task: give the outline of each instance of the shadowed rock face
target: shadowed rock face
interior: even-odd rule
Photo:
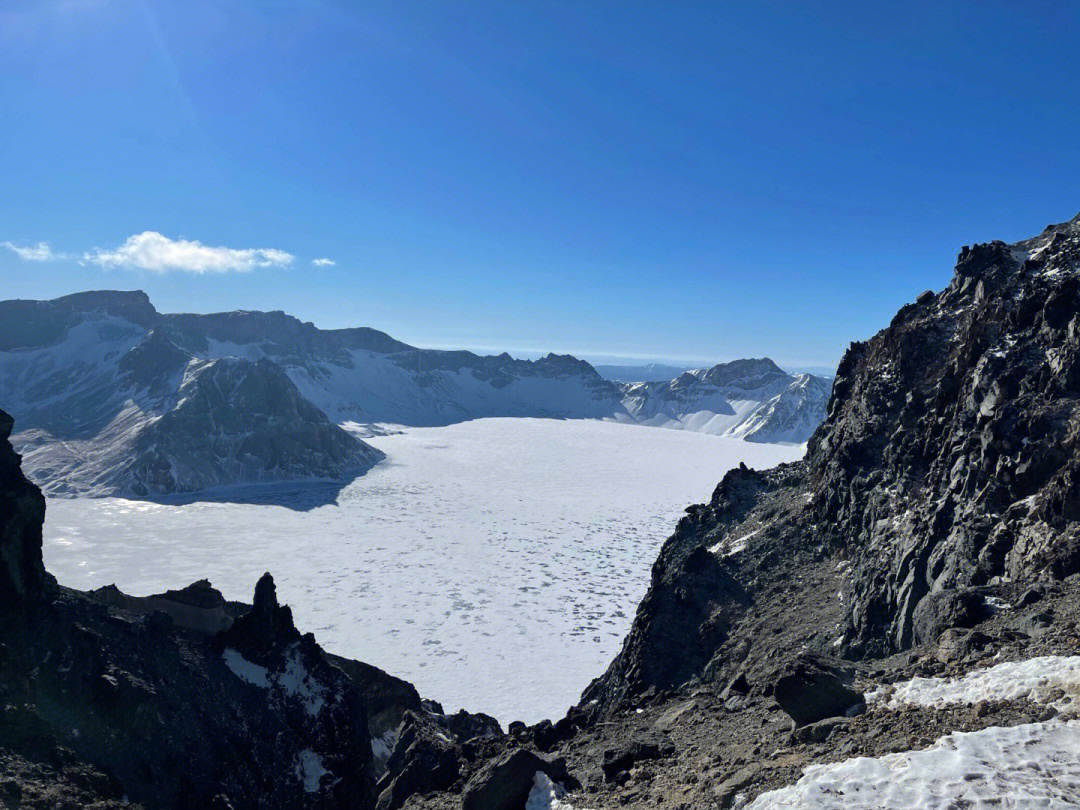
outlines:
[[[1080,570],[1080,299],[1080,218],[1013,246],[999,242],[963,249],[951,284],[939,295],[925,294],[898,313],[889,327],[865,344],[854,344],[841,364],[827,419],[812,441],[808,458],[817,516],[836,525],[854,557],[846,646],[854,654],[900,650],[915,642],[917,609],[930,594],[1010,581],[1066,576]]]
[[[43,601],[53,581],[45,571],[42,560],[42,527],[45,510],[45,501],[40,491],[26,479],[21,470],[18,457],[8,441],[13,425],[13,417],[0,410],[0,604],[26,605]]]
[[[310,478],[337,479],[366,468],[383,458],[383,454],[341,430],[303,397],[282,370],[272,362],[226,358],[189,365],[178,393],[179,403],[141,431],[130,450],[130,461],[117,476],[108,476],[104,482],[113,492],[144,496],[189,492],[238,483],[274,482]]]
[[[840,365],[824,421],[810,442],[806,460],[762,473],[735,470],[726,475],[709,504],[690,508],[654,565],[652,582],[619,657],[583,694],[583,708],[602,717],[640,696],[670,690],[695,679],[711,680],[742,665],[764,669],[766,653],[796,652],[806,644],[854,658],[886,655],[932,639],[947,626],[968,627],[984,618],[987,588],[1064,577],[1080,571],[1080,217],[1018,244],[992,243],[962,250],[952,282],[941,294],[925,293],[899,312],[888,327],[867,342],[853,344]],[[761,628],[775,634],[762,651]]]
[[[0,653],[0,705],[7,706],[0,727],[0,761],[6,775],[4,801],[17,794],[22,808],[68,806],[182,808],[369,808],[374,802],[371,750],[363,698],[355,682],[329,660],[310,635],[300,636],[286,607],[278,606],[270,577],[260,580],[253,609],[227,603],[206,583],[156,597],[135,601],[110,588],[89,595],[56,586],[41,565],[41,528],[45,505],[41,492],[21,475],[18,458],[7,441],[12,418],[0,411]],[[182,619],[212,613],[231,628],[213,637],[193,619],[180,629],[162,605],[175,604]],[[230,612],[242,614],[232,623]]]

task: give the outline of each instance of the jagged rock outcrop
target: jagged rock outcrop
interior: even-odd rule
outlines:
[[[690,508],[656,561],[651,585],[618,658],[583,694],[583,705],[595,719],[694,681],[720,682],[742,668],[760,685],[767,677],[766,655],[779,660],[808,646],[857,659],[885,655],[929,641],[947,627],[969,627],[993,614],[995,588],[1060,579],[1080,570],[1080,217],[1018,244],[992,243],[962,250],[952,282],[941,294],[923,293],[872,340],[852,345],[839,368],[824,422],[811,439],[806,460],[762,473],[732,470],[707,504]]]
[[[259,583],[254,608],[239,609],[203,582],[168,594],[130,601],[113,588],[87,594],[54,585],[41,565],[41,523],[45,507],[40,492],[21,475],[17,458],[6,438],[11,417],[0,414],[0,543],[4,566],[0,573],[0,707],[0,757],[8,777],[4,795],[18,795],[20,808],[72,806],[175,808],[365,808],[374,805],[371,751],[362,695],[355,682],[328,659],[310,635],[300,636],[287,609],[277,604],[271,579]],[[215,635],[194,618],[199,613],[224,617],[230,627]],[[182,626],[175,622],[167,603],[181,607]]]
[[[516,810],[524,807],[534,784],[536,773],[544,773],[554,782],[570,787],[580,787],[577,781],[567,771],[565,762],[558,760],[548,760],[526,749],[514,749],[484,765],[469,781],[462,794],[462,810]]]
[[[378,792],[377,810],[399,810],[412,795],[450,790],[458,781],[463,771],[459,748],[454,739],[445,733],[423,712],[410,712],[404,716],[393,750],[386,762],[386,771],[377,786]]]
[[[925,295],[899,312],[889,327],[867,343],[854,345],[842,363],[828,417],[812,443],[809,458],[818,516],[839,526],[854,558],[846,648],[854,654],[900,650],[915,642],[915,616],[921,604],[932,594],[1008,581],[1028,581],[1080,572],[1080,301],[1080,218],[1013,246],[998,242],[963,249],[952,282],[940,295]]]
[[[23,607],[44,601],[53,582],[45,570],[42,559],[42,527],[45,511],[45,501],[40,491],[24,477],[18,459],[8,440],[13,426],[13,417],[0,410],[0,604]]]

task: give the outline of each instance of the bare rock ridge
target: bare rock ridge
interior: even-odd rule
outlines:
[[[356,436],[381,424],[436,426],[489,416],[603,419],[716,433],[759,441],[804,442],[823,417],[828,384],[819,378],[786,374],[769,361],[738,361],[686,374],[669,384],[617,384],[602,378],[589,364],[568,355],[551,354],[536,361],[415,348],[371,328],[323,330],[281,312],[233,312],[203,315],[158,313],[143,292],[96,291],[45,301],[0,301],[0,402],[15,416],[18,432],[11,440],[23,454],[26,473],[50,495],[154,497],[245,484],[313,479],[346,480],[381,460],[382,454]]]
[[[647,592],[622,651],[606,674],[585,692],[585,705],[604,716],[642,694],[676,688],[692,679],[716,683],[733,674],[738,662],[753,658],[763,611],[789,601],[811,578],[836,584],[828,600],[815,599],[792,624],[803,625],[801,643],[858,660],[884,656],[933,640],[945,626],[972,625],[989,616],[995,590],[1068,577],[1080,569],[1080,218],[1016,245],[997,242],[962,249],[953,280],[941,294],[924,293],[870,341],[852,344],[839,367],[825,420],[811,439],[805,460],[762,473],[734,469],[724,478],[708,504],[691,507],[661,551]]]

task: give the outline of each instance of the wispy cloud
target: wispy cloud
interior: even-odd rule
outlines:
[[[246,272],[256,268],[273,266],[284,267],[290,265],[295,257],[288,252],[270,248],[254,248],[238,249],[221,246],[207,246],[198,241],[182,239],[174,240],[154,231],[147,231],[131,236],[115,250],[96,249],[82,255],[85,261],[105,267],[148,270],[154,272],[185,271],[199,274],[234,271]]]
[[[317,258],[312,260],[312,264],[316,266],[335,266],[336,262],[329,258]]]
[[[63,258],[62,254],[54,254],[47,242],[40,242],[35,245],[23,246],[15,244],[9,241],[3,241],[0,245],[12,251],[22,259],[28,261],[47,261],[60,258]]]

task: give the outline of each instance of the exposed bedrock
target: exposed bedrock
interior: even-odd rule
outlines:
[[[995,611],[995,589],[1060,579],[1080,571],[1080,217],[1013,246],[999,242],[963,248],[951,283],[940,293],[924,292],[869,341],[852,344],[839,367],[824,421],[811,439],[806,460],[762,473],[734,469],[724,478],[708,504],[691,507],[661,551],[648,589],[622,650],[607,672],[584,692],[582,706],[594,718],[696,680],[712,681],[752,669],[766,683],[770,664],[808,647],[853,658],[887,655],[936,638],[944,629],[971,627]]]

